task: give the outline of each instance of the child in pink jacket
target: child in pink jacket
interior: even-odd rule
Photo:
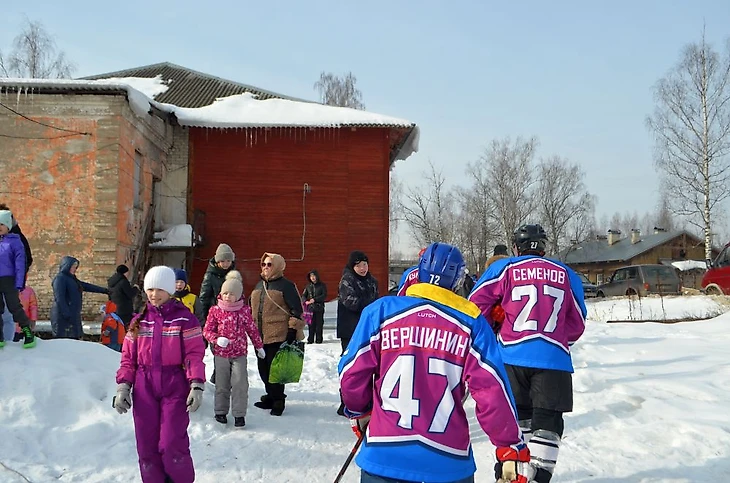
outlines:
[[[175,272],[169,267],[157,266],[150,269],[144,279],[144,288],[149,301],[143,311],[132,320],[123,344],[121,366],[117,373],[116,380],[118,385],[114,405],[120,414],[126,413],[132,404],[141,478],[144,483],[192,483],[196,478],[187,435],[189,413],[197,410],[201,403],[205,377],[203,358],[204,344],[199,321],[183,304],[171,297],[175,292]]]
[[[38,317],[38,303],[36,294],[32,288],[27,285],[27,274],[26,277],[26,286],[19,293],[19,298],[25,313],[29,319],[31,331],[35,331],[36,322]],[[15,330],[14,343],[23,340],[24,336],[20,324],[16,323]]]
[[[227,274],[216,305],[210,309],[203,332],[204,336],[211,344],[216,346],[214,359],[216,378],[216,385],[214,405],[215,420],[222,424],[227,424],[227,415],[232,404],[232,413],[234,417],[234,427],[244,428],[248,404],[247,343],[246,333],[250,337],[259,358],[265,357],[262,340],[252,318],[250,307],[242,300],[243,288],[240,272],[234,270]]]

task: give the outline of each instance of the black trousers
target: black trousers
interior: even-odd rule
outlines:
[[[266,390],[266,394],[274,400],[284,400],[286,396],[284,395],[285,385],[283,384],[275,384],[269,383],[269,376],[272,362],[281,345],[284,341],[268,344],[264,344],[265,358],[263,359],[258,359],[258,367],[259,373]]]
[[[29,326],[30,322],[24,310],[19,298],[19,293],[15,286],[15,277],[9,276],[4,277],[0,277],[0,315],[4,312],[6,306],[12,315],[14,322],[23,327]],[[2,327],[0,326],[0,337],[2,335]],[[0,340],[4,340],[2,336]]]
[[[312,343],[316,341],[316,343],[322,343],[323,341],[324,312],[318,312],[312,311],[312,321],[310,327],[309,325],[308,343]]]

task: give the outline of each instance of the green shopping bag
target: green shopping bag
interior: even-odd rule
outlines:
[[[269,375],[269,383],[275,384],[276,383],[282,384],[295,383],[299,382],[303,368],[304,354],[304,342],[295,342],[291,344],[284,342],[279,349],[272,362]]]

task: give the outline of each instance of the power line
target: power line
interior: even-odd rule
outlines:
[[[46,127],[60,131],[74,134],[75,135],[91,135],[91,133],[73,130],[62,128],[45,123],[41,121],[36,120],[25,115],[0,102],[0,106],[21,117],[26,120],[40,125]]]

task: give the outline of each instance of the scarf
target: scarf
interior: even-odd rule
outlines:
[[[241,309],[244,305],[244,301],[245,300],[241,299],[236,302],[230,303],[223,300],[219,298],[217,305],[225,311],[230,312],[235,312]]]

